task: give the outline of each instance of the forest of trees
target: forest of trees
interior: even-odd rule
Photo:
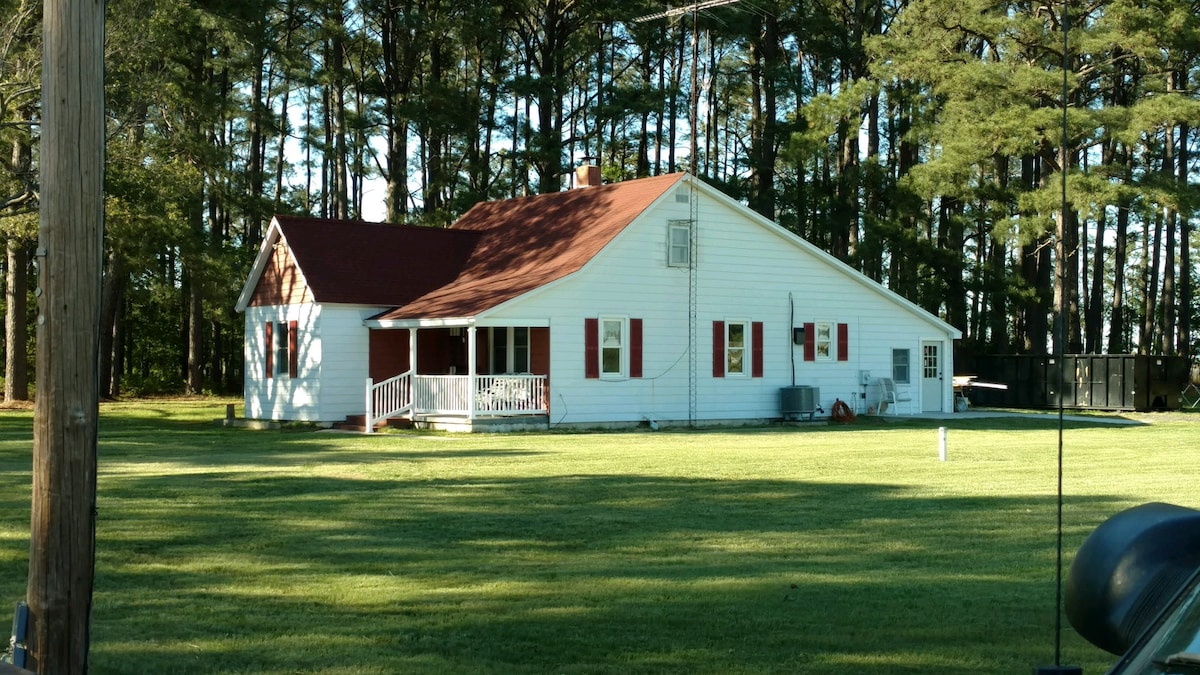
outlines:
[[[241,390],[242,322],[232,308],[272,213],[288,213],[445,226],[477,201],[561,190],[575,164],[598,163],[609,181],[688,170],[963,330],[964,354],[1046,352],[1193,354],[1197,330],[1192,225],[1200,207],[1194,182],[1200,139],[1200,3],[1196,0],[738,0],[687,13],[655,0],[108,0],[106,74],[107,131],[106,236],[101,345],[102,394]],[[0,228],[5,244],[5,397],[11,400],[30,396],[38,199],[39,68],[42,0],[0,0]],[[1065,308],[1063,331],[1054,331],[1057,306]]]

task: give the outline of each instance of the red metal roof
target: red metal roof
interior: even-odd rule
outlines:
[[[640,214],[682,178],[683,173],[662,176],[522,198],[478,204],[461,217],[448,231],[481,233],[482,237],[461,271],[453,281],[375,318],[384,320],[473,316],[579,270]]]
[[[284,239],[317,302],[394,306],[409,302],[454,280],[481,238],[480,233],[465,231],[455,232],[444,229],[288,216],[275,216]]]
[[[374,318],[386,320],[470,317],[579,270],[640,214],[683,177],[683,173],[547,194],[478,204],[447,229],[283,216],[275,216],[283,236],[316,302],[374,305],[395,307]]]

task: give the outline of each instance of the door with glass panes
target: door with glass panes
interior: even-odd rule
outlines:
[[[932,342],[922,342],[921,372],[921,408],[923,412],[943,412],[944,375],[941,354],[940,343]]]

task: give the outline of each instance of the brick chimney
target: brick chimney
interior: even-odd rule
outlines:
[[[597,166],[588,164],[577,167],[575,174],[575,188],[583,188],[602,185],[601,169]]]

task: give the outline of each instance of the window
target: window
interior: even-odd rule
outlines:
[[[530,372],[530,344],[529,329],[525,327],[516,327],[511,330],[512,342],[513,347],[512,350],[513,357],[510,372],[519,373],[526,373]]]
[[[727,375],[740,376],[762,377],[764,369],[763,322],[736,321],[713,321],[713,376],[719,378]]]
[[[923,360],[922,364],[923,370],[923,378],[928,379],[938,379],[940,375],[940,363],[937,345],[924,345],[923,350]]]
[[[896,383],[905,384],[910,383],[910,350],[906,349],[892,349],[892,378]]]
[[[816,360],[831,360],[833,356],[832,324],[828,323],[816,323],[814,343]]]
[[[530,333],[527,327],[490,327],[489,342],[491,349],[489,368],[492,374],[515,373],[525,373],[530,372]]]
[[[729,322],[725,325],[727,330],[726,349],[726,374],[733,375],[746,375],[746,342],[747,332],[745,322]]]
[[[624,329],[624,321],[620,319],[611,319],[605,318],[600,321],[601,336],[600,343],[600,371],[601,377],[610,376],[623,376],[623,366],[625,346]]]
[[[691,240],[692,232],[691,221],[682,220],[673,220],[668,223],[668,254],[667,258],[668,266],[677,267],[691,267]]]
[[[641,378],[643,374],[643,320],[638,318],[601,317],[603,318],[584,318],[585,377],[589,379],[606,379]]]
[[[277,322],[275,330],[275,360],[276,372],[280,375],[286,375],[288,372],[289,354],[289,335],[288,324],[285,322]]]
[[[508,372],[509,355],[509,347],[508,332],[506,328],[490,328],[489,343],[491,347],[490,361],[489,366],[492,374],[500,374]]]
[[[797,334],[803,339],[805,361],[827,361],[836,360],[841,362],[850,361],[850,351],[849,325],[844,323],[820,322],[804,323],[802,331]],[[836,335],[834,328],[836,324]]]
[[[265,377],[271,378],[277,375],[295,378],[298,374],[299,359],[298,350],[298,333],[296,320],[286,322],[267,322],[264,327]]]

